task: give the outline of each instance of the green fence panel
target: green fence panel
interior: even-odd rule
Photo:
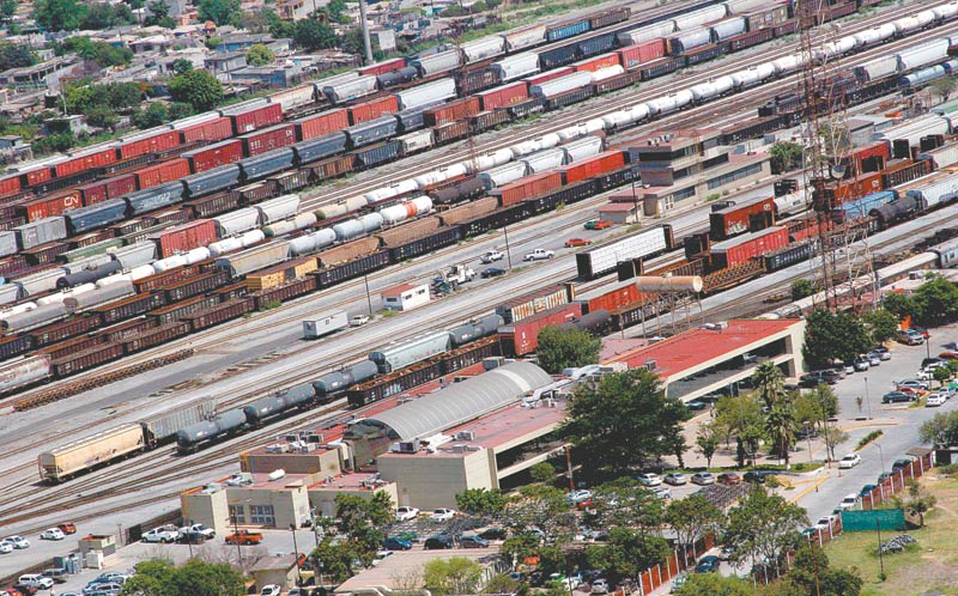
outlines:
[[[866,531],[876,531],[879,527],[883,531],[907,530],[903,509],[880,509],[871,511],[849,510],[842,512],[842,528],[843,532]]]

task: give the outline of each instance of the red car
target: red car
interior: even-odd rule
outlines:
[[[608,228],[613,225],[611,221],[599,219],[591,220],[584,225],[584,228],[588,230],[599,230]]]
[[[737,473],[731,472],[728,472],[717,475],[717,482],[720,484],[729,485],[729,486],[741,483],[743,479]]]
[[[592,240],[577,238],[573,238],[566,241],[565,247],[569,248],[576,247],[587,246],[592,244]]]

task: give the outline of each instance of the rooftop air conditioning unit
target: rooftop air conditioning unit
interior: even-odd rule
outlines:
[[[417,453],[420,448],[420,441],[417,439],[413,439],[415,440],[409,441],[399,442],[398,447],[400,453]]]
[[[311,433],[306,435],[306,441],[309,443],[319,444],[325,442],[323,434]]]
[[[466,445],[465,448],[466,451],[474,452],[479,451],[483,448],[477,445]]]
[[[460,454],[465,453],[466,449],[467,446],[463,444],[454,444],[452,447],[452,452],[458,454]]]
[[[466,441],[474,441],[476,438],[475,432],[471,431],[461,431],[456,433],[455,440]]]

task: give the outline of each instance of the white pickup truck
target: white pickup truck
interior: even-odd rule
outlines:
[[[503,253],[497,250],[493,249],[485,252],[480,258],[480,262],[484,264],[489,264],[502,259],[506,256]]]
[[[179,532],[181,536],[194,535],[200,535],[207,539],[211,539],[215,538],[215,530],[202,524],[194,524],[192,525],[179,528]]]
[[[554,250],[540,249],[536,249],[531,252],[524,255],[523,257],[523,261],[534,261],[545,260],[554,258],[555,254]]]
[[[153,529],[147,532],[142,535],[142,541],[150,543],[175,543],[180,537],[180,532],[174,525],[165,525]]]

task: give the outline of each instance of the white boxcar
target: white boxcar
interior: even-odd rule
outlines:
[[[448,350],[451,342],[449,331],[439,330],[412,338],[406,341],[391,344],[369,354],[369,360],[375,362],[381,373],[387,373],[427,359],[442,353]]]
[[[593,279],[615,271],[619,262],[639,258],[646,258],[667,251],[672,243],[670,226],[656,226],[596,248],[576,254],[578,276],[583,279]]]
[[[958,173],[952,173],[943,172],[931,175],[929,180],[917,181],[908,185],[908,190],[904,191],[911,196],[917,196],[923,199],[927,207],[931,208],[943,203],[952,202],[958,195]]]
[[[216,412],[216,400],[207,396],[190,405],[180,408],[169,414],[150,419],[140,423],[144,433],[144,440],[147,445],[152,448],[165,441],[172,439],[178,431],[199,422],[213,418]]]
[[[152,242],[140,242],[127,246],[116,248],[112,253],[113,259],[120,263],[123,268],[128,270],[137,267],[151,263],[155,260],[156,252],[156,245]]]
[[[924,66],[947,59],[948,55],[949,40],[940,38],[927,41],[920,46],[903,50],[898,54],[901,64],[903,70],[908,70],[919,67]]]
[[[899,66],[898,56],[896,55],[882,57],[876,58],[863,63],[854,69],[855,74],[859,77],[867,81],[875,81],[898,72]]]
[[[349,326],[348,314],[344,311],[338,311],[322,317],[303,320],[303,330],[305,339],[316,339]]]
[[[617,38],[621,46],[633,45],[659,38],[666,37],[675,32],[675,22],[671,20],[661,22],[617,34]]]
[[[315,101],[315,86],[311,83],[285,90],[270,96],[272,103],[279,103],[282,107],[284,113],[290,110],[310,104]]]
[[[530,86],[530,94],[539,97],[548,98],[592,84],[592,73],[586,71],[582,71],[554,79]]]
[[[425,129],[397,137],[397,138],[403,145],[403,152],[407,155],[418,151],[430,148],[433,144],[433,133],[432,129]]]
[[[213,218],[217,229],[217,233],[220,238],[224,238],[242,233],[256,228],[259,222],[260,213],[254,207],[247,207],[219,215]]]
[[[371,75],[367,75],[351,80],[333,84],[325,83],[322,88],[324,95],[331,101],[335,103],[341,103],[362,97],[376,92],[377,88],[377,77]]]
[[[503,54],[505,51],[505,40],[499,36],[490,36],[460,45],[460,47],[466,62],[471,63],[480,61]]]
[[[37,356],[30,356],[18,361],[0,364],[0,392],[5,392],[37,382],[45,380],[51,376],[51,358],[46,354]]]
[[[415,108],[437,102],[443,102],[456,97],[455,81],[451,78],[445,78],[433,82],[421,85],[396,93],[401,109],[406,110]]]
[[[680,15],[674,18],[675,28],[679,30],[685,30],[694,28],[705,24],[723,19],[727,16],[727,8],[724,4],[720,4]]]
[[[421,56],[411,61],[410,65],[416,68],[424,77],[439,73],[450,71],[460,66],[461,59],[458,50],[455,49],[428,55]]]
[[[143,449],[145,445],[142,427],[137,422],[119,426],[41,453],[38,457],[38,461],[41,478],[53,482],[60,482],[79,472],[120,459],[125,456]]]
[[[924,153],[932,158],[937,168],[941,169],[953,165],[958,164],[958,143],[952,143]]]
[[[505,40],[508,50],[514,50],[538,44],[544,41],[546,36],[546,29],[544,25],[538,25],[507,33],[501,35]]]
[[[491,64],[493,70],[498,73],[501,81],[506,82],[521,78],[539,71],[539,59],[538,55],[532,52],[527,52],[507,57]]]
[[[488,170],[480,173],[478,177],[489,190],[514,181],[526,175],[527,171],[527,164],[521,162],[511,162]]]

